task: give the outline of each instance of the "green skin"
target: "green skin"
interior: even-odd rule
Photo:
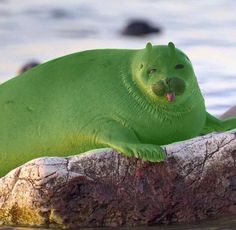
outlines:
[[[111,147],[129,157],[136,157],[149,161],[156,162],[163,161],[165,157],[165,152],[160,146],[215,131],[225,131],[236,127],[236,119],[221,121],[206,112],[203,98],[198,85],[191,63],[186,55],[171,43],[167,46],[152,46],[149,42],[144,50],[121,50],[117,49],[95,50],[80,52],[56,59],[36,67],[9,81],[0,86],[0,177],[14,168],[34,158],[45,156],[65,156],[78,154],[91,149],[106,147]]]

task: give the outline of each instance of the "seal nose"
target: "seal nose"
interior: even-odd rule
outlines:
[[[165,80],[166,85],[169,86],[170,86],[171,80],[170,76],[169,78],[168,76]]]
[[[167,89],[166,97],[169,102],[170,102],[174,101],[177,95],[180,95],[184,93],[186,86],[185,82],[181,78],[175,77],[167,77],[165,80],[165,84],[166,84],[168,91]]]
[[[152,86],[152,91],[158,96],[165,96],[167,100],[167,101],[171,102],[175,100],[176,96],[183,94],[185,90],[186,86],[185,82],[181,78],[175,77],[167,77],[167,78],[160,80],[154,84]]]
[[[165,79],[165,83],[167,87],[169,90],[170,91],[174,92],[177,94],[175,95],[180,95],[184,93],[186,86],[186,84],[183,79],[176,77],[168,77]]]

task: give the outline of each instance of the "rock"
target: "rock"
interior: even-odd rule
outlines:
[[[18,74],[21,74],[25,72],[34,67],[35,67],[40,64],[40,63],[36,61],[33,61],[29,62],[25,64],[19,69]]]
[[[229,110],[227,110],[223,115],[222,114],[220,118],[223,119],[229,118],[232,117],[236,117],[236,106],[231,107]]]
[[[159,33],[161,32],[161,28],[152,26],[150,23],[144,20],[133,20],[129,22],[122,31],[123,36],[124,35],[131,36],[142,36],[153,33]]]
[[[0,221],[2,225],[20,225],[70,228],[108,226],[129,226],[162,224],[180,222],[187,222],[205,219],[211,217],[217,217],[231,215],[236,215],[236,130],[224,133],[217,133],[195,138],[187,141],[176,143],[166,146],[167,158],[165,162],[157,163],[143,162],[139,159],[125,157],[110,149],[102,149],[90,151],[81,155],[63,158],[56,157],[52,158],[41,158],[33,160],[12,171],[0,180]]]

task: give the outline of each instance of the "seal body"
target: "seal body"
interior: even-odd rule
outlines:
[[[153,46],[149,43],[144,50],[116,50],[112,49],[84,51],[59,58],[38,66],[4,83],[0,87],[0,177],[14,168],[34,158],[45,156],[60,156],[75,155],[90,149],[105,147],[111,147],[121,152],[127,156],[139,157],[145,160],[154,161],[162,161],[165,157],[165,152],[158,146],[191,138],[201,134],[220,129],[221,125],[219,121],[208,122],[208,115],[205,110],[204,100],[200,91],[191,63],[186,55],[171,44],[167,46]]]

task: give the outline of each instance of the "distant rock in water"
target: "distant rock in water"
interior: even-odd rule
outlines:
[[[235,117],[236,115],[236,106],[234,106],[232,107],[223,114],[219,117],[223,119],[224,119],[232,117]]]
[[[66,10],[62,8],[54,8],[56,9],[52,9],[50,12],[51,16],[56,19],[59,19],[72,18],[73,16],[71,12],[69,12]]]
[[[144,20],[131,20],[122,31],[123,36],[124,35],[131,36],[142,36],[147,35],[153,33],[159,33],[161,32],[161,28],[156,26],[157,27],[155,27],[148,22]]]
[[[25,64],[19,69],[18,74],[21,74],[27,71],[32,68],[37,66],[38,65],[42,63],[36,61],[32,61],[30,62],[29,62]]]

